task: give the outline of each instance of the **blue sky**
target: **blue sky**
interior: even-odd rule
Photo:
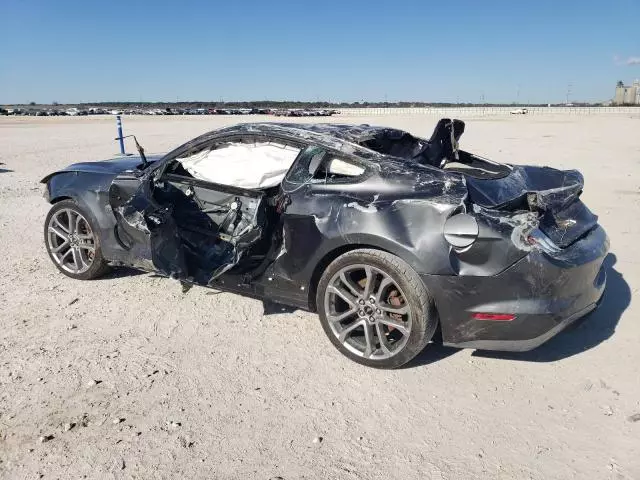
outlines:
[[[0,0],[0,103],[123,101],[249,100],[268,99],[354,101],[480,101],[482,97],[488,102],[562,102],[571,83],[571,100],[597,101],[612,98],[616,80],[629,82],[640,76],[640,0],[581,1],[459,0],[455,2],[435,1],[324,0],[129,1]]]

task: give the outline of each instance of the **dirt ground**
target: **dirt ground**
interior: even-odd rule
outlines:
[[[461,147],[501,161],[579,168],[585,176],[584,201],[599,217],[611,240],[607,289],[601,307],[578,326],[530,353],[506,354],[451,349],[432,344],[409,367],[391,372],[368,369],[346,359],[329,344],[315,315],[301,311],[263,316],[262,302],[196,287],[184,295],[178,283],[121,268],[100,281],[78,282],[59,274],[49,259],[43,245],[43,222],[48,209],[38,182],[46,174],[76,161],[106,159],[117,152],[114,117],[34,118],[0,117],[0,310],[0,478],[50,478],[365,479],[640,479],[640,306],[632,300],[640,285],[640,118],[627,115],[480,117],[469,121]],[[203,132],[232,123],[261,119],[253,117],[124,117],[125,134],[135,133],[148,152],[163,152]],[[428,137],[438,117],[393,115],[373,118],[333,117],[329,121],[386,124]]]

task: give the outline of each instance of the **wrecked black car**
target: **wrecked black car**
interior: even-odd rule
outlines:
[[[160,273],[184,283],[225,290],[317,312],[329,340],[346,356],[367,366],[395,368],[411,360],[429,343],[439,327],[445,345],[486,349],[523,351],[536,347],[596,307],[605,287],[603,261],[608,249],[608,237],[580,199],[584,179],[578,171],[497,163],[459,149],[458,141],[465,128],[463,121],[442,119],[428,141],[396,129],[365,125],[268,123],[242,124],[207,133],[158,158],[132,157],[73,165],[44,178],[47,199],[52,205],[44,226],[46,248],[57,269],[75,279],[93,279],[112,265],[124,265]]]

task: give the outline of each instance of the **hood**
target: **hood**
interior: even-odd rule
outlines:
[[[42,179],[40,183],[47,183],[51,177],[57,174],[65,172],[77,172],[92,173],[112,175],[116,175],[124,171],[138,169],[142,163],[140,156],[127,156],[125,157],[120,157],[108,160],[92,162],[81,162],[70,165],[61,170],[51,173]],[[151,155],[147,156],[148,163],[152,163],[160,159],[164,155]]]

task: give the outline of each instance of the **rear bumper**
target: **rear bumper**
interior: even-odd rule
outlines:
[[[536,337],[524,340],[510,340],[506,339],[500,340],[484,340],[480,339],[460,342],[457,343],[443,342],[444,345],[459,348],[470,348],[483,350],[508,351],[522,352],[531,350],[541,345],[550,339],[570,325],[595,309],[597,304],[593,303],[557,323],[547,331]]]
[[[444,343],[450,346],[494,350],[521,351],[531,350],[545,342],[565,328],[594,309],[602,296],[606,282],[606,274],[603,261],[608,251],[609,242],[603,229],[598,226],[587,235],[559,253],[552,256],[538,250],[533,251],[506,270],[495,276],[445,276],[423,275],[422,279],[435,299],[440,316]],[[474,312],[501,313],[514,314],[515,318],[510,321],[477,320],[471,317]]]

